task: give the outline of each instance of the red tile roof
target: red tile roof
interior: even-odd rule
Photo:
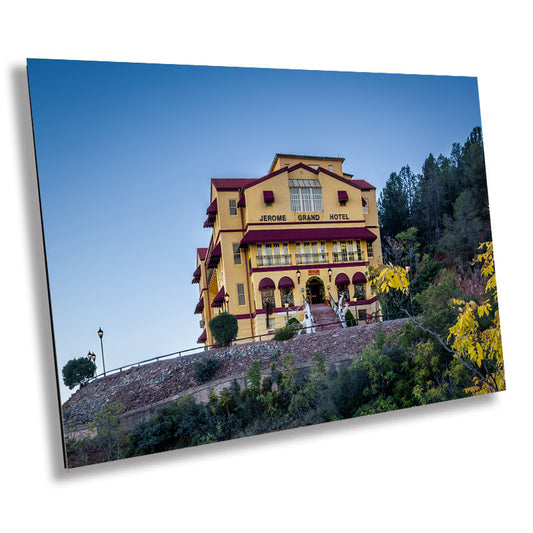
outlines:
[[[353,184],[357,187],[361,189],[375,189],[375,187],[366,181],[361,179],[360,179],[355,180],[353,179],[348,182]]]
[[[212,185],[218,190],[238,190],[242,187],[256,180],[253,178],[212,178],[211,181]]]

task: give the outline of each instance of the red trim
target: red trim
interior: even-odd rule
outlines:
[[[332,268],[359,266],[364,266],[368,265],[368,262],[353,262],[349,263],[328,263],[317,265],[297,265],[293,266],[271,267],[260,267],[250,270],[250,274],[255,273],[282,271],[298,270],[300,269],[305,270],[309,270],[315,268],[323,269],[331,267]]]
[[[376,296],[368,300],[358,300],[355,302],[352,301],[348,302],[350,306],[351,305],[358,305],[356,306],[363,305],[367,305],[375,302],[379,298]]]
[[[366,228],[356,227],[329,228],[301,229],[283,229],[261,230],[249,230],[241,241],[241,245],[250,244],[272,242],[294,242],[311,240],[314,241],[323,241],[351,239],[359,239],[374,240],[378,237]]]
[[[251,222],[246,224],[244,231],[247,231],[249,226],[262,226],[285,225],[294,224],[294,225],[317,224],[345,224],[364,223],[366,220],[322,220],[318,221],[301,221],[271,222]],[[374,227],[372,228],[377,228],[377,226],[364,226],[367,228]]]

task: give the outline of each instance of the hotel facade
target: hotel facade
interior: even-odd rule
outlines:
[[[208,328],[209,320],[222,311],[227,311],[237,317],[239,328],[238,338],[268,334],[285,325],[287,316],[295,316],[300,321],[304,319],[303,304],[306,297],[312,307],[331,300],[338,303],[342,294],[355,318],[364,319],[379,312],[379,304],[367,285],[368,266],[382,263],[382,256],[375,187],[363,180],[358,180],[343,171],[343,158],[276,154],[268,174],[257,179],[231,178],[211,179],[210,202],[204,227],[212,229],[209,247],[197,249],[196,266],[192,282],[199,284],[199,299],[194,312],[200,316],[201,333],[197,343],[211,344],[215,342]]]

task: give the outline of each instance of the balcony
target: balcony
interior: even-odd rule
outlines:
[[[349,252],[351,251],[342,251],[340,252],[333,252],[333,262],[335,263],[348,262],[353,262],[358,261],[363,259],[358,257],[358,255],[355,251]]]
[[[257,265],[258,267],[273,266],[283,266],[292,264],[291,255],[289,254],[282,254],[278,255],[259,255],[256,257]]]
[[[298,265],[321,264],[328,263],[329,259],[329,254],[326,252],[312,252],[306,253],[296,254],[296,261]]]

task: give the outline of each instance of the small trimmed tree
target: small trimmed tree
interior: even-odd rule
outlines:
[[[238,323],[236,317],[226,312],[223,312],[211,319],[208,325],[212,335],[215,339],[218,346],[222,347],[229,346],[231,342],[237,337],[238,329]]]
[[[62,370],[64,385],[72,389],[78,385],[83,386],[95,375],[96,367],[95,363],[86,357],[80,357],[80,358],[69,360]]]

